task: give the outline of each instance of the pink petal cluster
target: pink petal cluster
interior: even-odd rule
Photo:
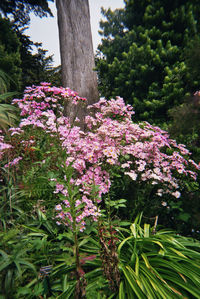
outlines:
[[[85,219],[88,217],[92,217],[93,220],[96,221],[100,215],[100,213],[97,207],[93,201],[89,199],[85,196],[82,196],[81,200],[76,200],[75,205],[77,209],[77,213],[78,215],[76,218],[76,224],[81,232],[85,229]],[[64,200],[62,204],[57,205],[55,208],[58,213],[56,217],[56,219],[58,219],[57,223],[58,225],[62,223],[63,223],[67,226],[70,226],[72,229],[71,221],[72,223],[72,216],[70,210],[70,205],[68,201]],[[84,204],[84,207],[79,209],[80,204],[81,205]]]
[[[0,159],[3,157],[5,150],[12,148],[12,146],[4,141],[4,136],[2,131],[0,129]]]
[[[12,161],[11,161],[5,165],[3,166],[7,168],[8,167],[12,166],[16,166],[19,162],[21,159],[22,161],[22,156],[21,158],[20,156],[16,158]]]
[[[79,198],[76,202],[76,206],[81,205],[77,215],[76,221],[79,226],[80,230],[84,229],[86,217],[91,217],[96,220],[100,212],[96,205],[102,200],[103,195],[109,192],[112,180],[111,172],[114,167],[135,182],[145,181],[149,184],[158,185],[157,192],[158,197],[167,192],[178,199],[180,196],[180,188],[182,175],[192,179],[196,180],[196,171],[200,168],[194,161],[187,158],[190,154],[183,144],[177,144],[175,140],[170,139],[167,132],[146,122],[137,124],[132,121],[132,117],[134,113],[133,109],[130,105],[126,105],[121,97],[107,101],[106,99],[101,98],[99,102],[88,107],[88,114],[85,118],[86,132],[84,132],[77,126],[71,126],[68,117],[63,115],[63,108],[66,101],[72,101],[75,105],[79,102],[85,102],[85,98],[80,98],[77,94],[68,88],[63,88],[51,87],[49,83],[41,83],[41,85],[27,88],[22,100],[14,100],[13,104],[17,103],[21,111],[22,118],[18,128],[14,128],[10,129],[11,137],[16,134],[20,135],[31,128],[35,130],[41,130],[50,135],[54,139],[55,143],[59,143],[66,155],[66,159],[63,163],[65,167],[71,166],[74,170],[71,180],[71,184],[79,187]],[[56,207],[58,223],[64,222],[68,226],[72,218],[68,196],[68,191],[65,184],[55,180],[55,189],[54,194],[62,194],[62,202]],[[2,139],[0,139],[0,149],[9,145],[4,144]],[[62,182],[66,178],[60,178]],[[96,186],[95,193],[93,187]],[[162,189],[159,188],[162,183]]]
[[[17,104],[21,111],[21,116],[25,116],[35,114],[39,116],[41,115],[42,111],[49,109],[50,110],[62,112],[64,104],[64,102],[68,101],[72,101],[75,105],[79,102],[85,102],[86,100],[85,98],[79,97],[77,93],[73,91],[69,88],[57,87],[53,87],[48,83],[44,82],[37,86],[27,87],[25,90],[23,99],[14,99],[12,104]]]

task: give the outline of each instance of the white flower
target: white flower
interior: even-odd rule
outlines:
[[[158,196],[162,196],[163,194],[163,189],[158,189],[157,194]]]
[[[173,192],[172,195],[177,198],[180,198],[181,194],[179,191],[175,191],[177,192]]]
[[[130,176],[133,181],[134,179],[134,182],[137,178],[137,174],[133,171],[129,172],[125,172],[125,174]]]
[[[152,185],[155,185],[159,183],[155,181],[154,181],[153,180]]]
[[[129,168],[131,166],[127,163],[125,163],[120,166],[123,168]]]

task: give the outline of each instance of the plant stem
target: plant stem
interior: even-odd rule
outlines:
[[[70,200],[70,207],[72,219],[73,238],[74,240],[74,252],[76,264],[76,272],[77,282],[76,286],[75,299],[85,299],[86,297],[85,287],[86,285],[86,281],[84,277],[84,273],[82,269],[81,270],[80,262],[79,249],[78,236],[76,220],[76,213],[75,202],[76,202],[75,198],[71,197]],[[69,194],[71,193],[70,191]]]

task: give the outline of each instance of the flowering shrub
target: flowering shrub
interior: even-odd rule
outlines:
[[[4,150],[8,149],[12,147],[10,144],[5,143],[5,140],[3,139],[5,139],[3,135],[2,136],[3,133],[0,129],[0,158],[4,157],[3,156]]]
[[[56,177],[49,178],[49,184],[55,187],[54,192],[61,200],[55,208],[57,212],[57,224],[64,223],[69,226],[75,220],[78,229],[83,231],[86,217],[92,217],[95,222],[100,214],[99,206],[104,194],[109,192],[112,181],[112,170],[114,169],[134,181],[143,182],[156,186],[155,190],[158,196],[166,194],[179,198],[181,194],[181,186],[182,178],[185,177],[189,180],[196,180],[196,172],[199,168],[197,164],[189,158],[190,153],[183,145],[171,140],[166,132],[145,122],[136,125],[132,120],[133,108],[129,105],[125,105],[123,99],[118,97],[109,101],[102,99],[97,103],[88,107],[88,114],[85,118],[86,129],[84,133],[79,126],[79,119],[72,125],[68,117],[64,115],[64,107],[68,102],[85,104],[86,99],[79,96],[68,88],[51,87],[50,83],[41,83],[40,86],[28,87],[25,91],[23,99],[14,99],[12,104],[17,104],[20,109],[21,120],[18,127],[10,129],[6,140],[0,135],[0,157],[8,157],[8,161],[4,161],[4,167],[18,167],[23,172],[34,163],[49,164],[49,169],[54,169],[57,173]],[[43,154],[39,151],[43,147]]]

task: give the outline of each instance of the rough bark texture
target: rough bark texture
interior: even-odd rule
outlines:
[[[56,0],[60,45],[61,60],[62,74],[62,80],[63,86],[71,88],[73,90],[78,92],[80,96],[87,98],[88,104],[92,104],[98,100],[97,77],[94,71],[94,56],[90,23],[89,5],[88,0]],[[72,117],[77,113],[69,105],[65,112]],[[83,109],[79,109],[78,117],[83,117],[85,113]]]

